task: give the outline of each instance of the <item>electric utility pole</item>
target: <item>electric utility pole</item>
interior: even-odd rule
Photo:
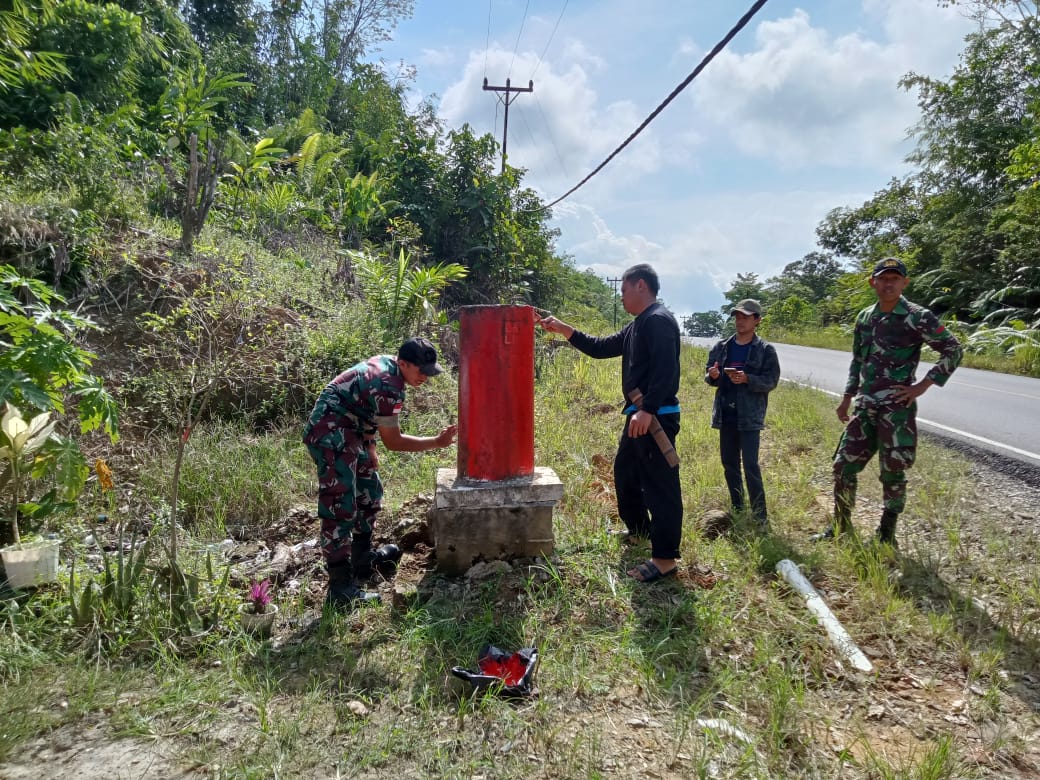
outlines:
[[[518,93],[533,92],[533,80],[530,79],[528,88],[521,88],[511,87],[510,79],[507,78],[505,86],[489,86],[486,76],[483,81],[483,91],[505,92],[505,97],[498,97],[505,105],[502,151],[502,157],[501,172],[504,172],[507,150],[508,123],[509,109],[510,104],[515,98],[514,93]]]
[[[617,285],[622,282],[622,278],[608,278],[605,280],[612,285],[614,303],[613,312],[613,325],[616,330],[617,327],[617,321],[618,317],[617,308],[618,300]]]

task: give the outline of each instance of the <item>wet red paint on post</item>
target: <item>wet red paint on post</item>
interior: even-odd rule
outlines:
[[[458,461],[458,476],[473,480],[492,481],[532,475],[534,469],[534,310],[528,306],[467,306],[460,309]]]

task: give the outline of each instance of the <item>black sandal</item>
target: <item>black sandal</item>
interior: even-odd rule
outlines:
[[[648,560],[635,567],[634,571],[638,573],[639,577],[633,576],[630,572],[629,576],[638,582],[650,583],[676,575],[678,567],[677,565],[665,572],[661,571],[652,560]]]

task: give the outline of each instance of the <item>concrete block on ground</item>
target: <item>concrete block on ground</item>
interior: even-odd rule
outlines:
[[[518,505],[556,504],[563,496],[563,484],[553,470],[546,467],[536,467],[532,475],[505,480],[487,481],[474,481],[458,477],[457,469],[443,468],[437,470],[434,509],[473,508],[483,508]]]
[[[554,540],[552,522],[553,508],[563,494],[562,482],[550,468],[536,468],[533,476],[490,482],[474,482],[458,479],[455,469],[438,469],[434,507],[429,514],[434,537],[438,571],[452,575],[462,574],[477,562],[532,557],[547,557],[554,552]]]

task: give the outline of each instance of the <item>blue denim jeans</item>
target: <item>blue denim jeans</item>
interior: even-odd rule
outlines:
[[[734,425],[724,424],[720,427],[720,453],[733,510],[741,510],[745,505],[744,477],[747,483],[747,493],[749,497],[754,518],[760,523],[768,522],[764,489],[759,462],[760,430],[741,431]],[[740,469],[743,464],[743,477]]]

